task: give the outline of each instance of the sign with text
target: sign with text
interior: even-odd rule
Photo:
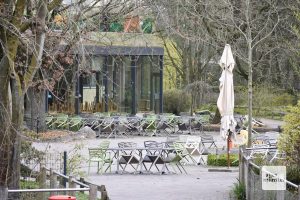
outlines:
[[[262,179],[262,189],[265,190],[286,190],[286,184],[285,179],[286,181],[286,167],[284,166],[263,166],[262,169],[261,173]]]

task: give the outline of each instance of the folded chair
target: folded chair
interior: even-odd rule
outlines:
[[[159,121],[157,125],[156,131],[158,132],[156,133],[165,133],[166,135],[170,135],[171,131],[172,131],[170,125],[166,124],[168,123],[164,121]]]
[[[253,144],[252,147],[252,149],[249,155],[249,157],[250,159],[255,158],[266,158],[268,156],[269,150],[269,145],[265,144]]]
[[[117,144],[120,149],[119,152],[118,163],[121,168],[122,168],[122,172],[121,173],[125,172],[126,167],[129,165],[134,169],[134,173],[136,173],[138,169],[140,162],[140,157],[139,152],[135,149],[137,148],[137,144],[132,142],[121,142]]]
[[[53,116],[51,115],[47,115],[45,118],[45,122],[48,129],[54,128],[53,127],[53,123],[55,120]]]
[[[191,127],[190,118],[188,117],[183,117],[185,118],[180,118],[177,123],[178,127],[178,129],[176,133],[181,132],[182,134],[187,131],[189,135],[190,133],[191,135]]]
[[[214,136],[208,135],[203,135],[199,136],[201,137],[201,144],[204,145],[202,146],[206,148],[206,145],[209,145],[208,149],[214,146],[216,149],[217,147],[216,143],[215,145],[215,141],[213,137]]]
[[[75,117],[70,117],[69,120],[69,130],[73,131],[77,131],[83,126],[84,122],[82,118],[83,117],[77,116],[73,116]]]
[[[61,113],[59,115],[58,113],[55,117],[55,121],[53,122],[53,126],[57,129],[68,129],[68,115]]]
[[[140,135],[141,127],[142,127],[141,122],[142,124],[142,119],[141,119],[137,117],[127,117],[127,128],[126,132],[130,134],[137,133],[139,134],[137,135]]]
[[[150,171],[153,166],[155,166],[158,172],[160,172],[160,170],[157,165],[160,164],[162,165],[165,164],[165,163],[162,156],[163,156],[162,153],[163,143],[160,143],[156,141],[146,141],[144,142],[144,146],[146,149],[146,154],[143,158],[142,163],[146,171]],[[151,163],[151,164],[149,168],[147,170],[146,163]]]
[[[277,160],[285,160],[286,158],[286,153],[283,152],[277,149],[276,149],[273,155],[272,156],[272,157],[269,162],[272,163]]]
[[[109,117],[105,117],[99,126],[100,127],[97,127],[99,130],[100,135],[108,135],[107,138],[110,138],[114,133],[115,128],[114,119]]]
[[[193,122],[192,120],[191,126],[191,130],[196,133],[197,132],[201,134],[202,132],[203,134],[203,125],[200,121],[196,120],[194,120]]]
[[[166,157],[164,158],[165,168],[169,171],[167,167],[167,164],[170,164],[175,172],[176,172],[175,167],[176,166],[180,172],[181,174],[184,171],[187,175],[187,173],[182,164],[181,163],[181,162],[187,155],[186,151],[185,153],[185,148],[183,143],[173,142],[174,152],[172,153],[166,154]]]
[[[187,152],[187,156],[194,164],[199,165],[201,164],[201,160],[203,164],[204,162],[204,161],[202,157],[201,144],[201,138],[199,137],[200,138],[196,137],[198,138],[187,138],[185,145],[185,148]]]
[[[130,128],[128,124],[127,118],[125,117],[119,116],[121,117],[115,118],[114,122],[113,122],[115,127],[114,131],[116,136],[118,135],[124,137],[124,136],[129,137],[128,132],[129,134],[129,128]]]
[[[144,136],[149,134],[150,133],[151,133],[150,136],[156,136],[157,132],[157,127],[158,123],[157,120],[158,120],[156,116],[155,115],[151,115],[144,118],[143,122],[142,129],[144,132]]]

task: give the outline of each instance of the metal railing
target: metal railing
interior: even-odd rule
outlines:
[[[295,184],[285,179],[280,179],[284,181],[287,185],[289,189],[285,190],[262,190],[262,178],[261,174],[262,170],[262,166],[255,164],[252,159],[248,156],[249,152],[253,150],[258,150],[253,148],[244,148],[244,146],[240,146],[239,151],[239,181],[245,186],[246,190],[246,200],[259,200],[270,199],[285,200],[283,199],[292,200],[300,200],[300,185]],[[278,179],[277,175],[265,170],[264,172]],[[264,148],[266,147],[260,149],[274,149],[274,147]]]
[[[87,182],[81,177],[80,180],[76,180],[76,178],[72,176],[68,176],[60,173],[51,169],[47,169],[46,167],[42,166],[38,178],[37,176],[38,187],[40,188],[34,189],[6,189],[8,193],[38,193],[35,195],[33,195],[29,198],[32,200],[36,199],[41,200],[47,200],[49,196],[57,195],[62,193],[67,194],[71,196],[75,196],[75,192],[88,192],[88,200],[97,200],[98,194],[97,196],[98,190],[101,194],[101,200],[108,200],[108,197],[106,189],[104,185],[100,186]],[[64,187],[66,180],[68,188],[59,188],[59,186]],[[49,180],[46,178],[49,177]]]

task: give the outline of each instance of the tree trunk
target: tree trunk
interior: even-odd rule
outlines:
[[[11,148],[10,171],[10,178],[8,183],[8,187],[12,189],[19,189],[20,173],[20,163],[21,143],[21,139],[20,135],[22,134],[22,128],[24,112],[24,97],[22,91],[16,83],[16,80],[11,80],[11,84],[12,104],[12,125],[10,133],[13,141]],[[20,198],[20,194],[18,193],[9,193],[8,198],[16,200]]]
[[[45,90],[42,89],[41,91],[35,91],[34,88],[30,88],[27,90],[27,94],[25,100],[25,106],[26,104],[25,113],[25,117],[24,121],[25,121],[28,128],[38,133],[46,130],[45,119],[45,106],[46,101]]]

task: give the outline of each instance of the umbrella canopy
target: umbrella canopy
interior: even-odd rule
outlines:
[[[219,90],[220,88],[220,93],[217,101],[217,105],[221,115],[221,125],[220,132],[221,136],[225,139],[227,135],[229,130],[233,133],[235,133],[235,129],[236,123],[234,119],[233,113],[234,111],[234,96],[233,75],[233,71],[235,63],[231,49],[230,45],[226,44],[221,58],[219,64],[223,70],[220,79],[219,78],[220,83]]]

